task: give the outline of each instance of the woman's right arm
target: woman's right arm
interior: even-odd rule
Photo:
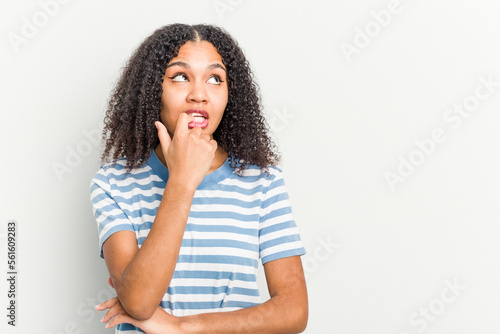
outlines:
[[[171,140],[164,125],[159,123],[158,134],[162,148],[169,170],[169,176],[160,205],[150,231],[139,250],[135,233],[128,231],[117,232],[110,236],[103,244],[103,253],[109,273],[121,304],[130,316],[140,320],[145,320],[151,317],[160,303],[170,283],[177,261],[194,193],[208,171],[217,148],[217,143],[206,135],[201,135],[201,128],[194,128],[189,130],[187,125],[192,118],[183,112],[179,117],[173,139]]]

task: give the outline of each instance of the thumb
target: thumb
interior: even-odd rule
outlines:
[[[163,123],[159,121],[155,121],[155,125],[157,129],[159,138],[163,153],[165,154],[168,150],[170,146],[171,142],[171,139],[166,128]]]

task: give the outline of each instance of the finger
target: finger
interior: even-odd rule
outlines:
[[[108,328],[112,328],[119,324],[126,323],[132,324],[133,325],[137,325],[137,320],[126,313],[120,313],[112,319],[111,320],[105,327]]]
[[[194,120],[194,116],[186,114],[187,113],[181,113],[178,117],[178,118],[175,131],[181,133],[185,133],[189,132],[189,128],[188,124],[192,121]]]
[[[112,318],[121,313],[124,313],[125,311],[122,306],[121,303],[116,303],[115,305],[111,307],[101,320],[101,322],[105,323],[109,321]]]
[[[168,149],[170,145],[171,141],[170,134],[169,136],[168,131],[162,122],[156,120],[155,125],[157,129],[158,135],[161,145],[163,151],[166,152]]]
[[[114,290],[114,286],[112,281],[110,277],[109,276],[107,282]]]
[[[199,127],[194,127],[193,129],[192,127],[191,133],[196,137],[200,137],[202,133],[202,129]]]
[[[209,141],[209,145],[210,143],[214,149],[217,149],[218,145],[217,141],[212,139],[212,140]]]
[[[109,308],[116,304],[118,301],[118,297],[114,297],[100,304],[95,306],[96,310],[97,310],[101,311]]]
[[[218,145],[216,141],[214,140],[210,140],[209,143],[211,146],[211,148],[212,146],[214,157],[217,150]]]

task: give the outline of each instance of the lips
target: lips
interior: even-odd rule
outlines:
[[[188,127],[192,128],[195,127],[199,127],[203,128],[207,127],[208,123],[208,114],[205,110],[199,109],[191,109],[185,112],[189,115],[190,115],[194,116],[194,120],[189,123],[188,122]]]

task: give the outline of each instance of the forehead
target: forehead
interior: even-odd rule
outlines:
[[[196,42],[189,41],[180,47],[180,48],[177,56],[171,59],[169,63],[176,61],[182,61],[193,64],[199,63],[197,64],[215,63],[217,62],[222,63],[222,58],[215,47],[211,43],[206,41],[202,41]]]

